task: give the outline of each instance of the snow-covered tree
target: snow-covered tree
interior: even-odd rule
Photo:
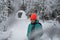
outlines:
[[[27,5],[26,4],[22,4],[19,8],[20,10],[24,10],[25,12]]]
[[[6,6],[8,7],[8,16],[14,12],[14,7],[11,0],[7,0]]]
[[[60,7],[60,1],[58,0],[45,0],[44,5],[46,7],[45,11],[44,9],[46,15],[47,13],[50,17],[50,19],[54,19],[55,18],[59,15],[60,15],[60,11],[59,13]],[[50,14],[52,15],[49,15]]]

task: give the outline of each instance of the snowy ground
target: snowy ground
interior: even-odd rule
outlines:
[[[10,29],[12,32],[11,38],[8,39],[11,40],[27,40],[27,35],[26,37],[28,26],[28,25],[30,22],[30,20],[26,19],[22,20],[24,19],[18,19],[20,20],[17,19],[12,26],[12,28]],[[54,21],[49,20],[51,21],[46,21],[44,22],[40,20],[41,24],[42,22],[43,28],[44,30],[50,26],[52,26],[54,23]],[[42,36],[42,39],[45,40],[47,40],[51,39],[44,34],[44,36]],[[56,40],[57,38],[56,36],[56,39],[55,38],[53,39]],[[47,38],[48,39],[46,39],[46,38]]]
[[[28,38],[26,36],[28,27],[29,21],[27,20],[16,20],[16,22],[11,26],[14,28],[11,29],[12,33],[12,35],[10,39],[8,40],[24,40]]]
[[[16,20],[14,24],[11,26],[14,28],[11,29],[12,33],[12,35],[10,39],[8,40],[24,40],[28,37],[26,37],[28,26],[28,24],[31,22],[29,20],[25,20],[21,19],[22,20]]]
[[[26,36],[29,23],[30,23],[30,20],[28,19],[17,19],[13,21],[15,22],[9,27],[11,27],[10,31],[12,31],[11,35],[12,34],[10,38],[7,40],[27,40],[27,36]],[[47,21],[44,21],[44,23],[41,19],[40,22],[42,23],[43,29],[44,30],[48,28],[49,27],[53,26],[55,22],[56,24],[56,22],[51,20]],[[52,40],[45,34],[41,37],[42,39],[43,40]],[[59,40],[58,37],[54,37],[53,40]]]
[[[21,18],[23,19],[16,18],[15,20],[14,18],[14,23],[10,26],[10,28],[11,26],[10,31],[12,31],[11,36],[8,40],[27,40],[27,32],[28,26],[30,22],[30,20],[29,19],[25,19]],[[48,28],[49,27],[53,26],[56,22],[57,21],[48,20],[50,21],[44,21],[44,22],[41,20],[39,20],[42,25],[43,29],[44,30]],[[49,40],[51,39],[47,36],[46,35],[45,33],[41,38],[43,39],[41,40]],[[55,36],[54,40],[58,40],[57,36],[56,38]],[[26,17],[25,15],[24,18]],[[24,13],[23,12],[23,14],[24,14]],[[13,22],[13,21],[12,20],[12,22]]]

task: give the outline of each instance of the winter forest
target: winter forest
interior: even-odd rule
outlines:
[[[39,36],[37,35],[42,33],[43,34],[40,38],[38,37],[34,39],[37,40],[60,40],[60,0],[0,0],[0,40],[28,40],[27,35],[28,26],[30,22],[30,17],[33,12],[36,12],[37,16],[37,18],[42,25],[43,31],[40,31],[40,30],[33,33],[31,37],[34,38],[32,37]]]

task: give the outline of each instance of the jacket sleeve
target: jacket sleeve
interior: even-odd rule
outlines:
[[[43,24],[39,23],[40,25],[41,30],[42,29],[42,25]]]
[[[27,36],[29,40],[30,38],[30,25],[29,23],[28,27]]]
[[[29,32],[30,24],[28,26],[27,37],[29,36]]]

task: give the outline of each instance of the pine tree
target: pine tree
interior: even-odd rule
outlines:
[[[46,14],[51,14],[51,16],[49,15],[51,19],[55,19],[59,14],[60,16],[60,0],[45,0],[44,6],[45,4],[46,8],[45,10]]]
[[[25,11],[27,6],[24,4],[22,4],[20,8],[20,10],[24,10]]]
[[[7,4],[8,10],[8,16],[14,12],[14,8],[12,4],[11,5],[11,0],[7,0]]]

